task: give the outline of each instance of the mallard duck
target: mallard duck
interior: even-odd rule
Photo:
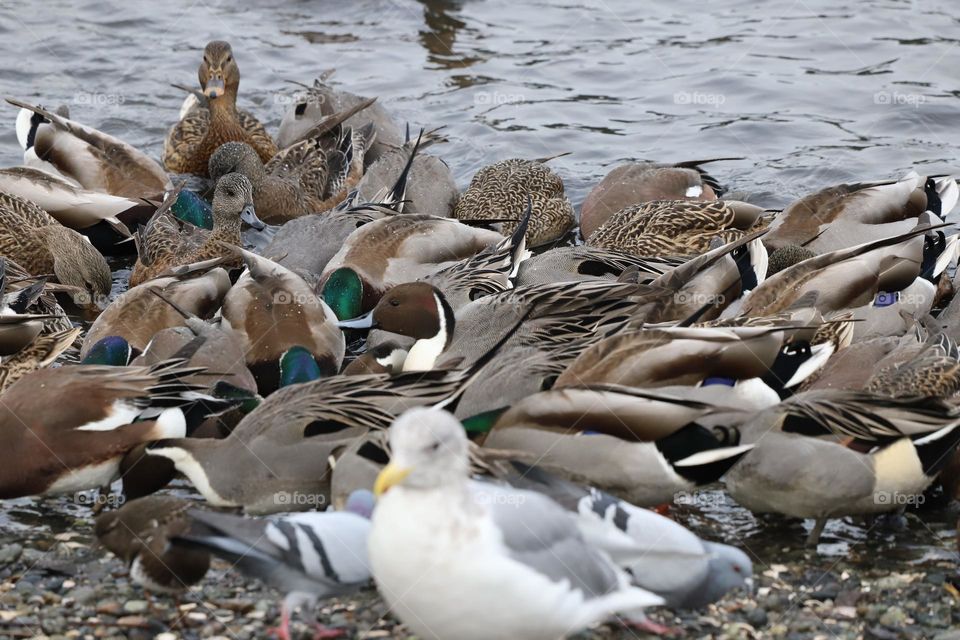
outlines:
[[[259,216],[267,223],[276,225],[308,214],[325,212],[340,203],[356,185],[363,173],[363,160],[365,148],[369,141],[370,130],[342,130],[338,128],[336,132],[311,138],[279,152],[265,166],[251,146],[241,142],[224,143],[209,159],[209,176],[215,180],[231,172],[239,172],[250,180],[254,190],[254,203]]]
[[[948,398],[960,391],[960,350],[954,340],[942,333],[936,333],[921,341],[905,337],[897,349],[882,360],[878,360],[874,371],[864,388],[867,392],[894,397],[941,397]]]
[[[758,206],[736,201],[718,201],[669,200],[648,202],[623,209],[612,215],[590,235],[586,237],[586,243],[590,246],[648,257],[675,256],[695,256],[714,248],[713,242],[716,238],[723,244],[738,239],[754,228],[764,210]]]
[[[164,275],[173,267],[200,262],[229,255],[226,245],[239,245],[241,241],[240,230],[243,222],[261,230],[265,226],[257,217],[254,210],[252,186],[247,178],[235,172],[222,177],[217,183],[214,194],[213,210],[214,228],[209,233],[194,227],[182,227],[169,210],[175,195],[170,196],[137,236],[138,259],[130,275],[130,286],[134,287],[151,279]]]
[[[17,118],[17,137],[24,150],[24,163],[29,167],[50,170],[71,180],[84,189],[136,201],[140,199],[159,199],[170,184],[166,173],[155,160],[115,137],[74,121],[65,116],[7,97],[7,102],[21,108]]]
[[[265,164],[278,152],[277,146],[256,118],[246,111],[237,108],[236,101],[240,78],[240,73],[229,43],[222,41],[211,41],[206,45],[198,73],[204,104],[198,104],[188,110],[171,129],[164,141],[163,164],[167,171],[174,173],[185,173],[207,176],[209,158],[222,144],[233,141],[244,142],[253,147]]]
[[[265,395],[279,387],[281,358],[292,348],[298,347],[308,351],[322,375],[334,375],[339,372],[345,351],[345,341],[342,331],[337,327],[334,313],[303,279],[285,267],[253,253],[241,250],[247,270],[225,296],[221,313],[222,323],[238,340],[246,357],[247,364],[257,380],[258,389]]]
[[[752,511],[781,513],[790,516],[817,520],[806,542],[815,545],[828,518],[894,511],[902,502],[926,490],[960,441],[960,420],[953,408],[935,397],[898,399],[857,392],[819,391],[800,394],[753,415],[739,425],[743,441],[756,445],[725,477],[726,487],[735,500]]]
[[[714,405],[693,399],[653,393],[618,385],[596,385],[547,391],[532,395],[514,404],[498,418],[486,435],[480,434],[484,447],[525,453],[546,470],[571,480],[600,488],[639,506],[652,506],[672,501],[675,495],[717,481],[752,449],[753,445],[740,443],[737,430],[703,425],[699,422],[715,409]]]
[[[202,318],[209,318],[219,309],[231,285],[227,272],[221,268],[215,268],[203,274],[192,278],[169,276],[154,279],[130,289],[106,308],[94,322],[85,336],[81,352],[81,358],[88,358],[94,345],[108,337],[119,337],[124,339],[124,343],[137,353],[144,351],[154,336],[164,329],[186,325],[186,320],[180,312],[154,292],[160,292],[164,298],[171,300],[180,308]],[[100,364],[118,364],[112,358],[95,361]]]
[[[528,200],[532,201],[532,212],[526,235],[528,246],[535,247],[558,240],[567,234],[575,223],[573,208],[565,194],[562,179],[538,160],[509,159],[486,166],[475,174],[468,188],[461,196],[454,209],[453,216],[460,220],[475,222],[489,221],[493,227],[505,235],[512,234],[523,214]]]
[[[885,182],[845,184],[829,187],[795,201],[774,218],[764,241],[771,250],[793,245],[800,246],[819,254],[909,232],[917,223],[917,218],[927,210],[944,219],[954,207],[960,194],[954,177],[928,178],[912,173],[898,181]]]
[[[174,538],[189,532],[192,522],[187,513],[195,503],[171,496],[150,496],[132,500],[123,504],[119,509],[100,514],[95,520],[94,531],[100,543],[129,566],[131,578],[145,589],[153,592],[179,594],[204,578],[210,566],[210,553],[202,549],[173,543]]]
[[[1,498],[76,492],[108,485],[118,477],[120,460],[127,451],[146,441],[186,435],[185,408],[205,398],[197,386],[183,382],[183,377],[197,370],[183,368],[177,360],[152,367],[109,367],[82,365],[37,370],[21,378],[4,392],[0,416],[0,426],[5,444],[0,467],[0,494]]]
[[[87,299],[81,300],[80,294],[74,297],[78,304],[99,304],[110,294],[112,284],[111,273],[105,259],[84,236],[62,225],[45,211],[33,203],[17,196],[0,192],[0,255],[15,261],[33,275],[52,274],[60,283],[75,287]]]
[[[370,99],[331,86],[327,82],[336,70],[330,69],[323,73],[309,86],[293,81],[297,87],[295,99],[282,118],[277,135],[277,143],[280,148],[285,148],[307,137],[317,124],[323,122],[332,115],[349,110]],[[373,142],[366,155],[367,163],[373,163],[384,153],[401,145],[403,138],[401,130],[381,103],[373,103],[370,107],[356,113],[346,120],[345,125],[354,129],[361,129],[372,123],[374,130]],[[433,214],[437,213],[431,210],[425,212]]]
[[[320,289],[324,300],[335,312],[340,319],[352,318],[373,308],[384,292],[394,285],[412,281],[448,266],[503,240],[503,236],[493,231],[471,227],[454,220],[418,214],[390,216],[364,224],[348,236],[340,249],[327,264],[320,279]]]
[[[281,388],[269,396],[223,440],[187,438],[163,441],[148,446],[146,454],[172,460],[179,471],[184,474],[211,505],[238,507],[251,514],[309,510],[330,503],[330,463],[371,429],[385,429],[399,412],[413,406],[430,405],[449,399],[475,372],[457,370],[410,374],[386,375],[335,376]],[[294,493],[311,498],[294,501]]]
[[[681,200],[686,199],[707,201],[716,199],[724,194],[724,190],[717,180],[704,171],[701,166],[709,163],[742,158],[717,158],[713,159],[688,161],[672,164],[665,164],[649,162],[631,162],[620,165],[611,170],[596,187],[591,190],[581,206],[580,215],[580,228],[582,237],[587,238],[611,216],[622,209],[646,202],[661,200]]]
[[[68,349],[72,346],[82,330],[78,327],[39,335],[27,345],[15,353],[4,357],[0,363],[0,395],[12,385],[26,375],[38,369],[46,367],[51,364]]]

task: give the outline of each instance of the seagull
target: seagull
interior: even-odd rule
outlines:
[[[421,639],[487,640],[497,638],[532,640],[556,640],[618,614],[640,615],[642,608],[662,604],[663,598],[630,584],[629,577],[615,566],[606,554],[590,546],[584,539],[572,514],[541,493],[484,485],[470,479],[468,444],[464,429],[453,415],[437,408],[415,408],[401,415],[388,430],[393,459],[378,476],[373,492],[379,497],[373,516],[368,548],[372,573],[380,593],[395,614]]]

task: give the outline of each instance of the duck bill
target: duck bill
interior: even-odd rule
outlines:
[[[374,490],[374,496],[379,497],[388,491],[390,488],[399,484],[411,473],[412,469],[403,467],[390,463],[382,470],[375,481]]]
[[[208,78],[203,90],[204,95],[208,98],[213,99],[222,96],[225,92],[225,84],[222,76]]]
[[[373,310],[362,316],[347,320],[342,320],[337,322],[338,327],[345,329],[372,329],[376,327],[376,323],[373,316]]]
[[[240,216],[242,221],[258,231],[264,230],[267,226],[257,217],[253,204],[248,204],[243,209]]]

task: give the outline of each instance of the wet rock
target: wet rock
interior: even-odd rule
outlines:
[[[149,603],[144,600],[130,600],[123,604],[123,609],[126,613],[137,614],[145,612],[149,609]]]
[[[81,586],[71,590],[68,595],[78,604],[83,605],[93,602],[98,596],[96,589],[89,586]]]
[[[897,606],[893,606],[886,609],[886,611],[879,617],[879,623],[886,627],[900,627],[905,624],[908,617],[904,610]]]
[[[755,628],[760,628],[765,627],[768,623],[768,615],[765,609],[761,607],[755,607],[746,614],[747,622]]]
[[[15,543],[0,547],[0,566],[5,566],[14,562],[20,557],[23,551],[23,547],[20,545]]]

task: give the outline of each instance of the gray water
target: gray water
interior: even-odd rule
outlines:
[[[710,171],[743,197],[774,207],[830,183],[891,178],[913,169],[930,174],[954,172],[958,142],[958,21],[948,0],[895,0],[841,3],[813,0],[756,2],[672,0],[659,2],[564,0],[389,1],[321,2],[278,0],[267,3],[171,0],[161,2],[47,1],[40,3],[0,2],[0,93],[54,106],[66,103],[75,119],[110,132],[159,158],[165,131],[175,121],[183,95],[169,83],[195,83],[202,47],[211,38],[231,41],[242,75],[240,102],[275,130],[294,90],[285,80],[308,82],[325,69],[336,68],[335,82],[354,92],[378,97],[400,121],[429,128],[443,125],[448,142],[431,150],[447,160],[461,186],[482,165],[508,157],[539,157],[569,151],[573,154],[553,162],[577,205],[613,164],[630,159],[672,161],[733,156],[744,158],[712,166]],[[798,524],[771,524],[721,500],[688,516],[690,524],[777,554],[780,546],[798,547],[805,532]],[[885,539],[921,558],[946,553],[953,528],[945,517],[933,517],[928,524]],[[0,529],[68,526],[76,510],[64,509],[56,525],[48,502],[9,501]],[[869,536],[857,526],[833,525],[820,551],[840,555]],[[7,126],[0,127],[0,164],[17,164],[21,159],[13,129],[14,107],[6,107]]]

